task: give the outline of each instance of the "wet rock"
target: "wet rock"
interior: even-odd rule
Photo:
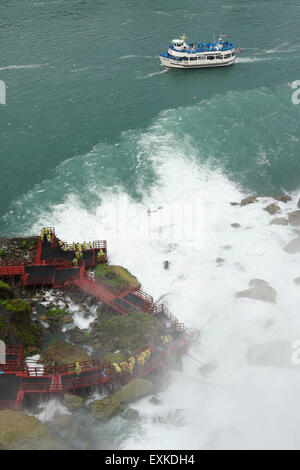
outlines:
[[[107,352],[105,355],[104,359],[104,363],[109,364],[111,364],[117,362],[117,363],[123,360],[124,360],[124,356],[120,353]]]
[[[43,293],[40,293],[38,297],[38,302],[45,302],[46,300],[46,298]]]
[[[84,406],[85,401],[83,398],[76,395],[69,394],[65,394],[63,400],[63,404],[68,410],[68,411],[72,412],[76,411]]]
[[[240,204],[237,202],[230,202],[230,203],[232,206],[236,206]]]
[[[140,417],[139,413],[138,411],[131,408],[129,408],[123,413],[122,414],[122,418],[129,421],[137,421]]]
[[[78,434],[79,424],[75,422],[72,415],[70,415],[55,413],[51,421],[46,423],[47,428],[51,431],[52,435],[58,436],[59,438],[64,440],[69,439],[67,440],[72,440],[76,438]]]
[[[300,210],[298,210],[288,213],[288,218],[291,225],[295,226],[299,226],[300,224]]]
[[[110,397],[106,397],[100,400],[95,400],[91,407],[92,414],[95,419],[105,421],[111,418],[115,415],[123,411],[124,407],[120,401],[112,396]]]
[[[35,305],[37,315],[43,315],[47,316],[45,314],[47,310],[47,307],[44,305],[40,303],[37,303],[36,306]]]
[[[21,411],[6,410],[4,411],[0,411],[0,449],[17,450],[55,450],[66,449],[66,447],[55,440],[51,435],[46,426],[35,417],[27,415],[27,414]]]
[[[294,279],[294,282],[298,285],[300,285],[300,277],[298,277]]]
[[[216,257],[216,263],[219,264],[223,263],[225,260],[222,258],[218,257],[217,259]]]
[[[255,300],[259,300],[272,303],[276,303],[276,299],[277,295],[276,290],[269,285],[266,281],[259,279],[254,279],[249,282],[250,289],[245,290],[237,292],[235,296],[239,298],[247,298]]]
[[[300,251],[300,237],[297,237],[291,241],[284,247],[284,251],[291,254],[299,253]]]
[[[11,287],[6,283],[0,280],[0,299],[9,299],[13,298],[13,293]]]
[[[159,400],[154,394],[154,397],[153,395],[149,401],[151,404],[155,405],[159,405],[163,403],[161,400]]]
[[[241,201],[240,206],[244,206],[248,204],[250,204],[256,202],[257,198],[254,196],[249,196],[245,198]]]
[[[297,206],[300,210],[300,200],[299,198],[297,205]]]
[[[239,263],[234,263],[234,267],[239,271],[244,272],[245,270],[245,268]]]
[[[258,344],[249,348],[247,354],[247,361],[253,365],[275,367],[284,367],[293,368],[297,367],[292,361],[292,355],[293,351],[292,346],[292,342],[286,341],[275,341],[270,343]],[[298,368],[300,367],[298,364]]]
[[[282,196],[277,196],[275,199],[278,201],[286,203],[289,201],[293,200],[292,199],[290,196],[286,195],[280,195]]]
[[[269,225],[288,225],[288,220],[282,217],[278,217],[280,218],[275,218],[270,221]]]
[[[169,267],[169,261],[167,260],[163,262],[165,263],[163,265],[165,270],[167,270]]]
[[[272,215],[278,212],[280,212],[280,210],[281,210],[279,206],[273,203],[264,208],[264,210],[268,212],[268,213]]]
[[[231,248],[231,245],[225,245],[223,248],[223,249],[228,250],[232,249]]]
[[[95,400],[91,407],[92,413],[94,417],[99,420],[107,420],[124,410],[125,405],[145,397],[156,392],[156,388],[153,383],[149,380],[145,379],[132,379],[129,383],[121,387],[117,392],[113,393],[110,397],[106,397],[100,400]]]
[[[234,228],[239,228],[242,226],[238,223],[233,223],[230,225]]]

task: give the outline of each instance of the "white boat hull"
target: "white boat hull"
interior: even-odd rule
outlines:
[[[190,60],[186,61],[180,61],[160,56],[161,65],[168,68],[185,69],[193,69],[204,68],[219,67],[231,65],[235,64],[235,56],[228,59],[219,59],[209,60],[205,58],[205,60],[198,60],[194,62]]]

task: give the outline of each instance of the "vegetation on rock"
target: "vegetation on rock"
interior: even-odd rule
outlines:
[[[136,352],[144,346],[148,344],[153,337],[161,336],[162,332],[162,326],[154,316],[141,312],[122,315],[112,315],[106,319],[100,318],[94,327],[93,337],[99,338],[100,342],[104,344],[109,351],[120,351],[123,356]]]
[[[32,306],[27,302],[23,299],[9,299],[5,300],[2,300],[1,303],[6,310],[16,313],[31,314],[32,312]]]
[[[149,379],[133,379],[127,384],[122,387],[116,392],[109,397],[105,398],[101,400],[95,400],[92,405],[92,413],[95,418],[101,420],[106,420],[112,417],[125,409],[125,405],[136,400],[143,398],[148,395],[155,393],[156,389],[154,385]]]
[[[140,289],[141,285],[135,276],[134,276],[126,269],[120,266],[111,266],[104,264],[99,264],[96,269],[95,276],[105,282],[111,287],[116,289],[127,288],[135,290]]]

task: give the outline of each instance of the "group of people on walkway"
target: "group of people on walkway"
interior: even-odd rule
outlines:
[[[45,237],[50,244],[52,240],[52,237],[51,232],[49,228],[42,228],[40,236],[41,240],[44,241],[45,239]]]
[[[132,375],[135,367],[137,366],[135,365],[142,366],[148,361],[149,361],[151,355],[151,351],[148,347],[139,354],[136,357],[132,356],[127,360],[121,361],[119,364],[115,362],[113,365],[116,372],[121,374],[122,372],[126,372]]]

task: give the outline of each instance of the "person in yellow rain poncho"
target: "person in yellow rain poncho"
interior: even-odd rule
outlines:
[[[101,248],[100,250],[97,254],[97,257],[100,262],[103,258],[104,260],[105,254],[104,252]]]
[[[87,246],[85,240],[83,243],[83,250],[86,251],[87,250]]]
[[[138,364],[142,366],[145,364],[146,357],[145,356],[144,351],[141,353],[140,353],[137,359]]]
[[[88,242],[88,244],[91,250],[92,248],[93,250],[93,246],[91,242]]]
[[[75,368],[76,376],[79,377],[81,373],[81,367],[79,362],[77,361],[75,364]]]
[[[122,371],[121,367],[116,363],[113,363],[114,369],[115,369],[117,373],[121,373]]]
[[[145,360],[148,361],[150,359],[151,353],[150,349],[148,348],[144,351],[145,355]]]
[[[125,361],[124,361],[120,363],[120,366],[123,371],[128,372],[129,372],[129,366],[127,362]]]
[[[129,373],[132,375],[135,364],[135,362],[136,362],[134,357],[132,356],[128,359],[129,369]]]

